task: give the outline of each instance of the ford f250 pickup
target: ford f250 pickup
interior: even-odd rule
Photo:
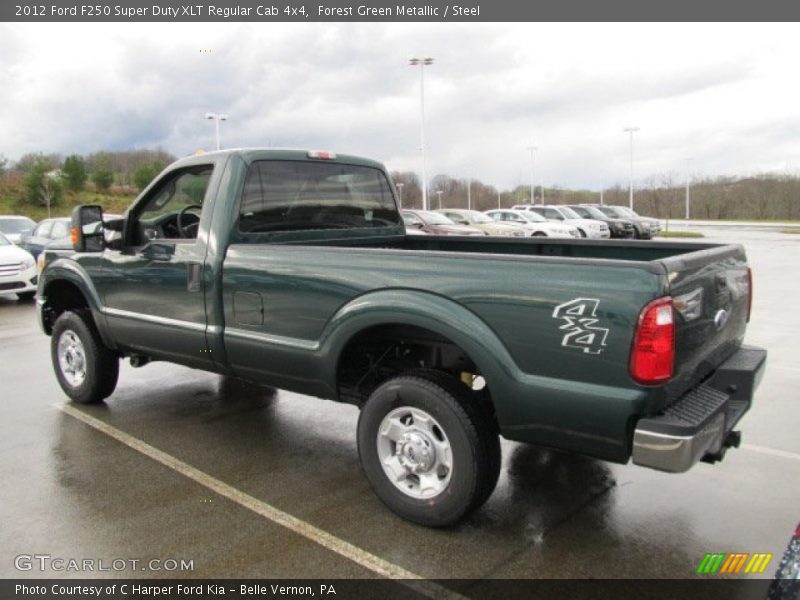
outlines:
[[[100,402],[114,392],[121,357],[140,367],[153,360],[167,361],[358,406],[357,441],[362,470],[383,502],[402,517],[429,526],[451,525],[482,504],[494,490],[501,466],[500,437],[671,472],[685,471],[701,460],[715,462],[740,441],[735,427],[750,406],[765,365],[766,351],[742,345],[752,299],[752,280],[742,246],[618,240],[570,240],[406,235],[386,167],[372,160],[323,152],[254,149],[216,152],[182,159],[165,169],[120,218],[104,223],[100,206],[77,207],[72,216],[73,255],[48,257],[38,285],[38,313],[42,328],[50,337],[54,371],[66,395],[78,403]]]

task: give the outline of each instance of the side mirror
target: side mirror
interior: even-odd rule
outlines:
[[[73,245],[73,249],[77,252],[102,252],[105,246],[103,214],[101,206],[95,205],[82,205],[73,209],[71,220],[71,240]]]

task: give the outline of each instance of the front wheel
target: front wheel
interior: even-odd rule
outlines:
[[[358,424],[358,448],[363,469],[375,492],[388,507],[403,518],[422,525],[439,527],[453,524],[484,503],[495,487],[500,471],[500,445],[496,426],[484,399],[453,377],[443,373],[421,370],[396,377],[377,387],[361,411]]]
[[[581,238],[586,238],[587,236],[587,235],[584,230],[579,228],[578,231],[580,235]]]
[[[533,237],[547,237],[547,235],[545,232],[541,231],[537,231],[532,234]]]
[[[104,346],[88,311],[67,312],[61,314],[54,324],[51,339],[51,356],[54,369],[61,388],[73,401],[83,404],[98,403],[113,393],[118,380],[119,358]]]

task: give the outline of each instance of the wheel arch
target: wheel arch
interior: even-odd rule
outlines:
[[[54,323],[61,314],[68,310],[86,310],[90,311],[92,318],[104,344],[108,347],[113,347],[107,331],[102,313],[102,304],[98,294],[87,273],[73,261],[65,259],[59,259],[46,267],[40,279],[39,290],[38,310],[41,327],[47,335],[51,334]]]
[[[343,364],[356,344],[366,336],[379,336],[384,332],[396,333],[405,330],[412,336],[427,335],[431,342],[450,344],[461,352],[484,380],[497,416],[502,408],[496,400],[504,395],[503,383],[508,377],[508,371],[514,363],[512,358],[496,334],[481,318],[464,306],[452,300],[432,293],[408,289],[393,289],[366,294],[343,306],[329,322],[322,336],[320,351],[328,372],[324,375],[332,389],[339,390]]]

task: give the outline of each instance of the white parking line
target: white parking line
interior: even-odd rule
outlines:
[[[464,597],[442,586],[425,580],[420,576],[385,560],[256,498],[245,493],[154,447],[68,404],[56,404],[58,409],[136,451],[211,490],[217,494],[363,567],[382,577],[395,580],[419,593],[432,598],[462,598]]]
[[[782,450],[750,444],[743,444],[741,448],[763,454],[800,461],[800,454],[798,454]]]

